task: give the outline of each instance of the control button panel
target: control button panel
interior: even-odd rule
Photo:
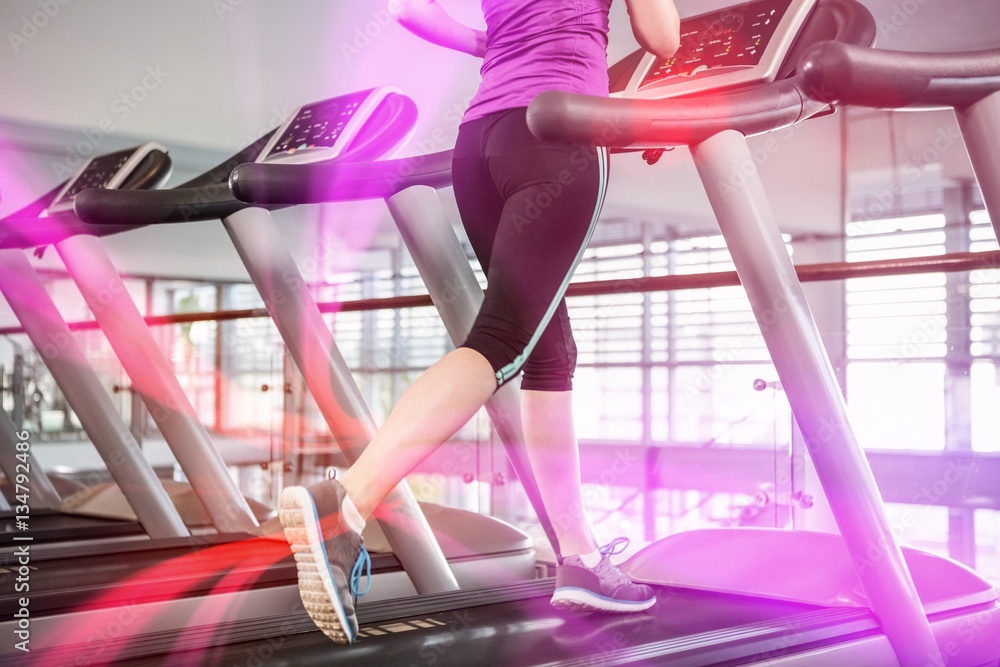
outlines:
[[[84,190],[92,188],[114,189],[120,186],[132,173],[150,152],[156,150],[166,153],[166,149],[158,144],[149,143],[141,146],[98,156],[91,159],[69,180],[47,209],[48,214],[58,213],[72,210],[74,197]]]

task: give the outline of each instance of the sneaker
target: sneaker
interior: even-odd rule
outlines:
[[[279,502],[279,516],[286,537],[296,560],[300,597],[307,612],[319,629],[334,642],[348,644],[354,642],[359,630],[355,610],[357,597],[364,595],[371,586],[370,572],[371,562],[360,535],[344,522],[339,511],[346,492],[339,482],[328,480],[306,488],[297,486],[287,487],[282,491]],[[360,590],[361,578],[368,577],[367,588]]]
[[[652,607],[657,599],[651,587],[633,582],[627,577],[611,562],[610,556],[623,552],[628,543],[627,538],[618,538],[599,549],[602,556],[600,563],[592,569],[587,567],[578,556],[568,556],[562,559],[556,570],[556,586],[551,602],[554,607],[567,610],[582,612],[594,611],[620,613],[638,612]]]

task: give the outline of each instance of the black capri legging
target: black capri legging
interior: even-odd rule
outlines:
[[[608,160],[606,148],[543,142],[534,137],[526,126],[526,108],[515,108],[462,124],[453,157],[453,181],[458,208],[470,242],[487,276],[487,295],[464,346],[478,351],[492,364],[499,386],[523,371],[522,388],[543,391],[570,391],[577,355],[564,296],[571,277],[584,252],[598,219],[607,186]]]

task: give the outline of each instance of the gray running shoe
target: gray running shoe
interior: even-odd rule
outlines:
[[[371,562],[360,535],[349,527],[342,518],[340,508],[346,493],[340,482],[329,480],[307,487],[294,486],[283,489],[279,502],[279,516],[296,561],[300,595],[305,609],[314,622],[332,641],[343,644],[352,643],[357,636],[358,628],[355,610],[356,598],[368,592],[371,584],[370,575]],[[360,590],[361,578],[368,577],[367,588]]]
[[[592,569],[588,568],[578,556],[569,556],[562,559],[556,570],[556,587],[550,603],[555,607],[578,612],[602,612],[623,613],[638,612],[652,607],[657,599],[651,587],[633,582],[620,571],[610,560],[610,556],[621,552],[628,544],[627,538],[618,538],[599,549],[602,555],[600,563]]]

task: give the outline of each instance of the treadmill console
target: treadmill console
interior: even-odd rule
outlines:
[[[387,97],[400,92],[388,86],[349,94],[300,107],[279,127],[256,161],[271,163],[300,164],[328,160],[341,155],[364,134],[366,124]]]
[[[680,23],[681,43],[675,56],[667,60],[646,53],[624,90],[613,91],[612,96],[645,99],[658,99],[692,94],[709,90],[713,91],[773,80],[800,29],[818,0],[756,0],[685,19]]]
[[[114,189],[122,185],[147,155],[154,151],[168,152],[163,146],[155,143],[148,143],[141,146],[94,157],[82,166],[73,177],[69,179],[41,217],[73,210],[73,199],[81,191],[92,188]]]

